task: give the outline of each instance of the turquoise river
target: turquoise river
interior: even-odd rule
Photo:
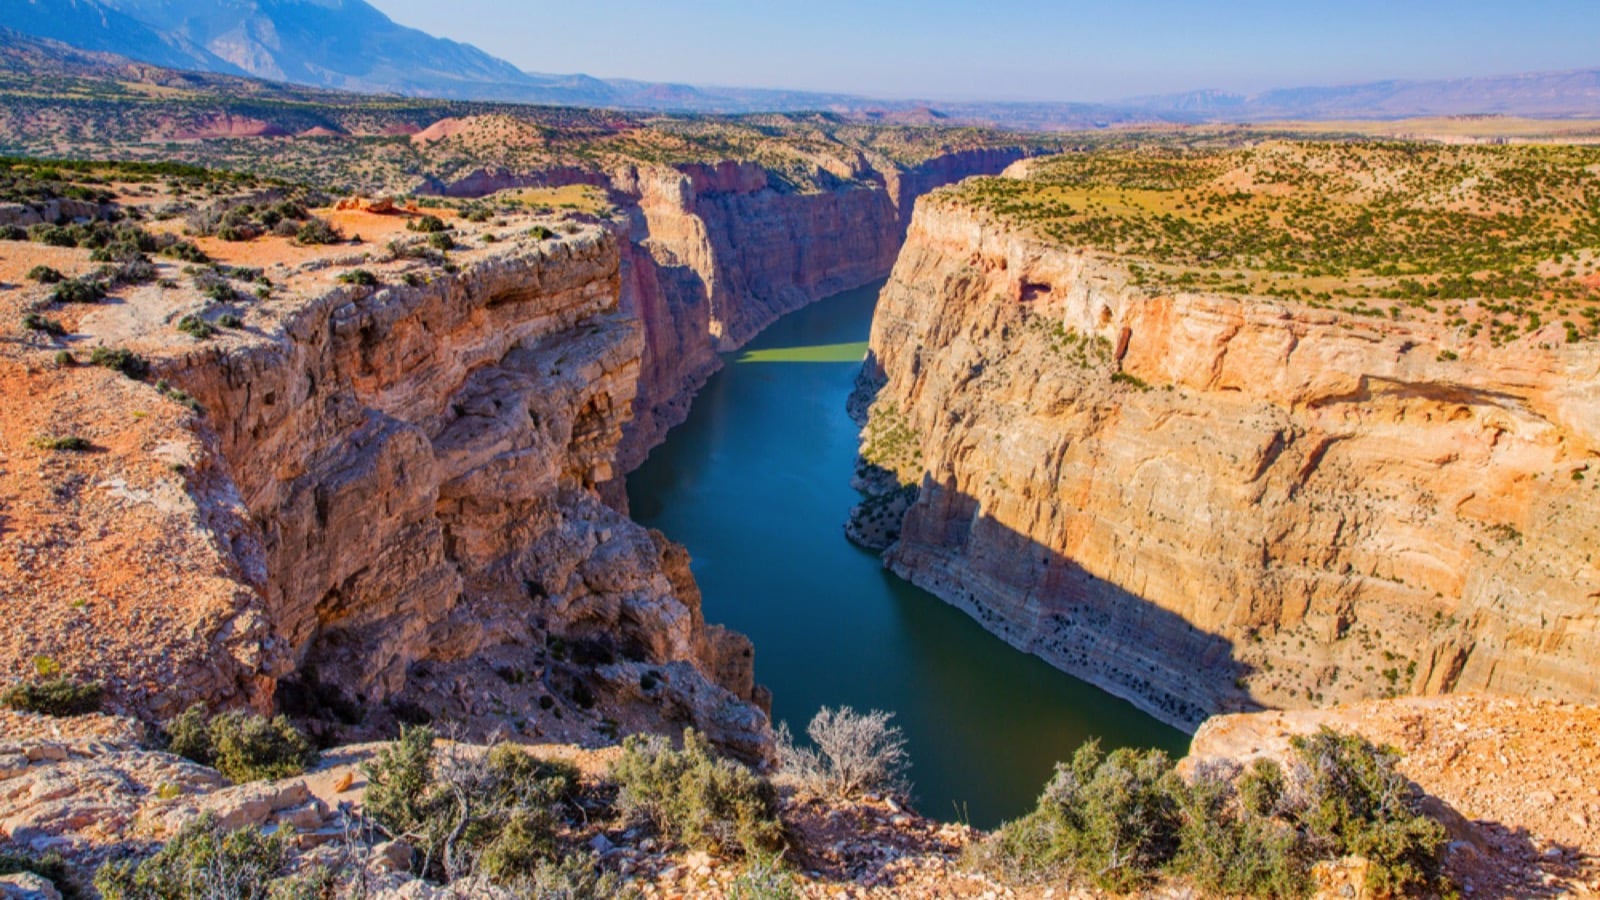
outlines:
[[[1088,737],[1100,737],[1103,746],[1159,747],[1181,755],[1187,738],[1132,706],[1006,645],[959,611],[883,569],[878,557],[845,541],[841,524],[859,495],[848,485],[857,449],[857,432],[844,407],[865,350],[878,284],[829,298],[779,320],[742,351],[732,354],[695,400],[690,415],[627,481],[633,517],[688,546],[703,594],[706,618],[749,634],[756,648],[756,676],[774,692],[774,721],[787,721],[797,734],[822,705],[893,711],[908,740],[917,808],[929,816],[990,827],[1030,809],[1058,760],[1065,759]]]

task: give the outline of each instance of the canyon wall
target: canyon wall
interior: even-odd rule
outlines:
[[[167,324],[206,299],[152,287],[87,315],[81,330],[99,341],[145,348],[164,392],[205,410],[188,424],[202,439],[184,468],[189,501],[211,520],[171,528],[215,549],[238,599],[192,630],[167,630],[147,656],[105,652],[101,667],[150,689],[114,690],[117,701],[148,716],[169,716],[194,700],[276,706],[311,720],[381,732],[397,718],[437,717],[467,734],[572,740],[693,725],[746,759],[763,759],[771,752],[765,691],[754,683],[752,647],[744,637],[704,622],[685,551],[603,504],[596,487],[612,478],[614,454],[638,384],[644,329],[618,303],[623,241],[612,227],[586,226],[549,241],[526,238],[456,255],[459,271],[401,275],[406,262],[389,262],[369,286],[333,277],[363,258],[320,260],[274,271],[283,298],[254,304],[250,328],[198,343]],[[147,685],[166,646],[211,648],[216,677]],[[123,381],[163,408],[156,389]],[[108,524],[115,530],[131,520],[119,509]]]
[[[759,164],[734,162],[705,165],[623,167],[611,174],[611,189],[630,221],[630,247],[624,250],[623,306],[644,321],[645,346],[635,417],[626,427],[618,458],[619,475],[637,466],[672,426],[684,420],[694,393],[721,365],[718,353],[737,349],[782,315],[821,298],[882,278],[893,266],[917,196],[970,175],[997,173],[1026,154],[1020,147],[949,152],[913,166],[857,154],[847,162],[825,157],[807,178],[821,187],[799,191]]]
[[[937,194],[922,201],[877,311],[863,388],[877,391],[864,434],[862,481],[883,493],[857,509],[852,533],[876,537],[892,570],[967,611],[1002,638],[1185,728],[1220,710],[1318,705],[1381,695],[1489,689],[1519,696],[1600,699],[1600,464],[1600,349],[1562,341],[1558,327],[1498,349],[1440,326],[1366,318],[1268,300],[1192,293],[1159,294],[1134,286],[1118,260],[1043,244]],[[896,495],[910,504],[902,519],[884,510]],[[919,486],[911,503],[899,482]]]

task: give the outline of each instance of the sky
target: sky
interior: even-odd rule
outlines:
[[[1197,89],[1254,90],[1399,78],[1432,78],[1600,67],[1600,0],[1213,0],[1122,0],[1118,3],[1034,0],[804,0],[561,0],[369,0],[400,23],[474,45],[530,71],[714,85],[792,88],[898,98],[1097,101]]]

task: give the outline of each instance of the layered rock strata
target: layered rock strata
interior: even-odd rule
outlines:
[[[20,674],[28,654],[47,653],[75,673],[105,676],[116,706],[156,719],[197,701],[283,709],[361,733],[421,715],[447,719],[466,734],[568,739],[694,725],[748,760],[765,759],[771,740],[747,639],[704,622],[685,551],[601,503],[596,487],[612,477],[615,452],[637,388],[643,329],[619,304],[622,239],[609,227],[571,225],[558,239],[520,236],[458,253],[451,272],[400,259],[382,262],[336,250],[301,263],[274,264],[270,300],[235,303],[246,323],[200,343],[172,328],[182,316],[214,316],[214,302],[178,285],[136,287],[68,325],[79,336],[147,355],[158,387],[104,371],[49,368],[49,348],[24,353],[16,372],[30,419],[85,417],[84,387],[114,398],[92,439],[107,452],[77,462],[38,452],[46,481],[89,464],[109,472],[71,478],[117,477],[86,493],[99,505],[52,512],[61,523],[8,520],[30,543],[51,547],[50,529],[99,532],[84,548],[101,564],[57,592],[50,571],[29,565],[16,583],[52,612],[21,625],[5,667]],[[96,617],[150,634],[144,647],[81,650],[83,623]],[[134,541],[155,507],[165,512],[133,569],[110,561],[105,537]],[[72,595],[92,598],[96,607],[80,615],[54,614]],[[139,408],[160,409],[158,435],[121,434],[155,429]],[[193,403],[204,415],[190,416],[171,397]],[[150,583],[126,583],[148,568]],[[185,555],[163,561],[160,546]]]
[[[1173,724],[1191,728],[1209,713],[1258,705],[1297,707],[1389,694],[1487,689],[1526,697],[1600,698],[1600,515],[1600,351],[1593,345],[1529,339],[1500,347],[1468,340],[1440,325],[1359,318],[1263,298],[1151,293],[1134,285],[1119,259],[1047,244],[938,195],[923,201],[876,313],[865,387],[879,387],[864,434],[864,483],[916,484],[920,494],[895,527],[857,519],[857,535],[878,535],[891,569],[965,610],[1007,641],[1132,701]]]
[[[610,174],[610,188],[630,222],[631,247],[625,250],[623,304],[644,322],[646,339],[635,418],[627,427],[618,458],[619,470],[628,472],[686,416],[692,396],[721,365],[718,353],[737,349],[780,316],[816,300],[879,279],[888,273],[900,248],[915,200],[925,192],[974,174],[996,174],[1025,154],[1022,149],[984,149],[949,153],[909,166],[858,155],[849,164],[825,158],[811,178],[822,188],[802,191],[786,184],[778,174],[754,163],[724,162],[716,165],[628,166]]]
[[[425,697],[458,668],[479,669],[507,709],[537,706],[564,654],[607,671],[630,701],[671,706],[713,733],[754,752],[765,723],[744,704],[755,696],[749,642],[705,625],[680,552],[600,503],[594,489],[612,475],[612,457],[638,381],[641,332],[637,321],[618,309],[619,248],[612,232],[598,230],[537,251],[496,257],[424,286],[336,290],[284,322],[281,338],[172,373],[211,414],[240,492],[259,523],[269,573],[267,603],[302,672],[313,669],[320,681],[349,687],[369,702],[403,694],[412,679]],[[479,702],[445,708],[459,718],[485,714]],[[580,707],[604,680],[567,690]],[[529,687],[527,698],[514,698],[520,680]],[[730,692],[703,674],[717,671]]]

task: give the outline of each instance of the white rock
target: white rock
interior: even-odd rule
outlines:
[[[49,880],[30,872],[25,872],[0,877],[0,898],[7,900],[61,900],[61,895]]]

